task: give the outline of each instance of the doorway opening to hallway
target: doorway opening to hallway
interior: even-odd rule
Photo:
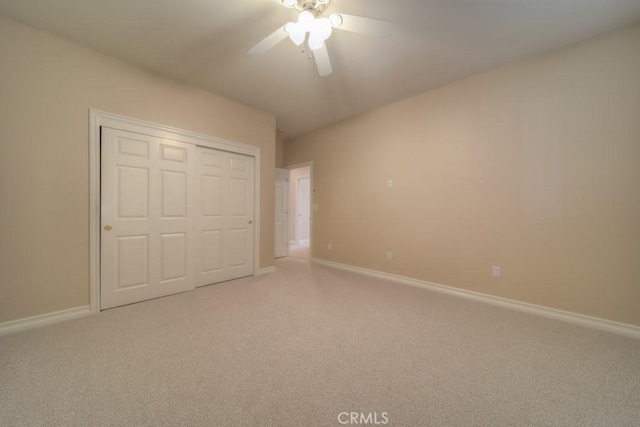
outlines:
[[[312,189],[311,182],[311,165],[295,165],[290,168],[290,183],[289,206],[289,216],[290,256],[310,259],[311,234]]]

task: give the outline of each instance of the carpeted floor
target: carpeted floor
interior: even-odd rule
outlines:
[[[638,426],[640,418],[640,341],[462,299],[309,264],[302,256],[277,260],[277,273],[214,285],[183,294],[109,310],[93,316],[0,337],[0,425],[7,426],[59,425],[64,426],[339,426],[357,412],[358,420],[396,426]]]
[[[289,256],[291,257],[304,259],[309,260],[310,258],[310,246],[308,245],[291,245],[290,247]]]

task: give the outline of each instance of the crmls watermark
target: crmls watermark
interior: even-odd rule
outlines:
[[[342,412],[338,414],[338,420],[340,424],[345,425],[386,425],[389,421],[387,412],[370,412],[366,413],[362,412]]]

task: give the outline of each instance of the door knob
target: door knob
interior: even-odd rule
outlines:
[[[247,223],[250,225],[254,222],[251,220]]]
[[[109,225],[105,225],[104,228],[104,230],[109,231],[111,231],[112,227]]]

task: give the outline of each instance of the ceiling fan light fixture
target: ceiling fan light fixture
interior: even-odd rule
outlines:
[[[329,20],[332,27],[338,28],[342,26],[343,22],[343,19],[341,15],[337,13],[334,13],[329,16]]]
[[[249,49],[249,54],[254,55],[268,51],[285,39],[289,37],[295,45],[301,46],[306,42],[312,54],[307,57],[313,58],[316,63],[318,74],[322,77],[332,74],[332,68],[326,44],[334,29],[338,29],[358,33],[376,35],[387,35],[393,26],[391,22],[366,17],[357,15],[334,13],[325,18],[324,15],[332,0],[275,0],[284,6],[301,11],[298,16],[297,22],[290,22],[279,28]],[[302,53],[307,54],[306,49],[302,46]]]
[[[298,23],[289,22],[285,25],[284,30],[289,34],[289,38],[298,46],[302,45],[306,37],[306,30],[303,26]]]
[[[311,31],[321,37],[323,41],[328,39],[332,33],[332,28],[330,20],[327,18],[316,18],[314,29]]]
[[[315,19],[314,15],[309,11],[305,10],[300,13],[300,14],[298,18],[298,24],[304,26],[305,31],[309,31],[313,28]]]
[[[310,50],[314,50],[318,49],[322,47],[324,43],[324,39],[323,39],[316,34],[311,33],[309,37],[308,44]]]

